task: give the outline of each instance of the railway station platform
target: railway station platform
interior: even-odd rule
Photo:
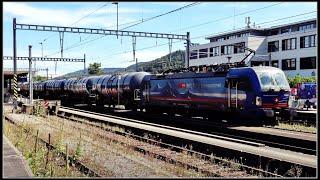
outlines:
[[[3,178],[15,178],[28,177],[32,177],[33,175],[31,170],[24,158],[22,154],[15,148],[8,138],[3,135],[3,168]]]

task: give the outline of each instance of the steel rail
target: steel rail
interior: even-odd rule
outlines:
[[[102,114],[94,112],[82,110],[61,106],[60,105],[59,111],[62,107],[62,112],[64,108],[65,109],[76,111],[93,114],[96,115],[105,117],[109,118],[113,118],[121,120],[125,120],[125,121],[137,123],[146,125],[150,125],[156,127],[169,129],[187,133],[191,133],[195,135],[199,135],[207,137],[218,138],[216,139],[226,140],[230,141],[235,142],[246,144],[259,147],[264,146],[265,146],[264,144],[246,141],[233,138],[226,137],[210,134],[199,132],[189,130],[173,127],[162,125],[140,121],[132,119],[114,116],[110,115]]]
[[[256,172],[271,176],[278,177],[282,177],[284,176],[280,175],[260,169],[252,167],[242,164],[234,162],[224,159],[218,157],[212,156],[196,151],[182,147],[166,143],[152,139],[146,138],[141,136],[126,132],[115,131],[111,130],[112,132],[125,136],[129,135],[130,136],[139,139],[143,141],[150,142],[164,146],[168,148],[172,148],[182,150],[180,151],[185,151],[190,152],[190,153],[199,155],[202,157],[207,158],[212,160],[213,158],[216,162],[216,160],[220,162],[226,162],[226,163],[238,165],[245,169],[249,172]],[[87,120],[81,120],[73,117],[68,117],[64,115],[57,114],[57,116],[74,121],[82,123],[85,123],[95,127],[102,128],[102,129],[110,131],[110,129],[106,129],[100,125],[91,122]],[[220,174],[215,172],[208,172],[206,170],[202,170],[198,167],[193,165],[191,165],[192,168],[198,169],[202,172],[206,172],[210,174],[216,175],[220,176]],[[139,147],[135,147],[134,145],[126,144],[127,145],[134,147],[140,151],[146,151],[144,152],[155,153],[153,152],[149,152],[147,149]],[[163,155],[156,153],[155,154],[155,155],[160,156],[164,158],[168,158],[169,157],[164,157]],[[184,163],[178,160],[175,161],[183,164],[184,164]],[[168,159],[174,160],[176,160],[175,159],[171,157]],[[189,164],[185,164],[188,165],[190,166]]]
[[[214,132],[214,134],[225,138],[226,137],[243,140],[246,142],[250,141],[251,142],[255,141],[254,142],[265,145],[270,146],[274,145],[282,149],[288,149],[295,151],[299,151],[303,153],[315,155],[316,153],[316,149],[307,148],[305,147],[287,144],[276,142],[278,141],[268,141],[260,139],[255,138],[236,135],[227,134],[227,133]],[[217,125],[217,123],[210,122],[206,122],[202,120],[192,119],[192,123],[199,122],[199,124],[205,122],[206,124],[210,123],[210,125],[214,124]],[[90,111],[89,112],[91,113],[107,117],[115,117],[115,116],[103,114]],[[228,129],[233,130],[240,130],[246,132],[243,128],[239,127],[240,129],[236,127],[231,127]],[[88,112],[82,109],[78,109],[67,107],[66,108],[84,112]],[[249,130],[248,132],[251,133],[257,133],[261,135],[265,133],[259,133],[256,131]],[[316,139],[312,140],[310,140],[310,138],[301,137],[300,139],[306,139],[310,141],[316,141]],[[284,138],[289,136],[275,135]],[[152,124],[150,125],[154,125],[162,127],[161,125],[157,124]],[[283,130],[287,133],[291,133],[293,132],[289,131]],[[121,117],[120,117],[116,116],[116,118],[123,118]],[[141,121],[143,122],[141,123],[147,123],[145,122]],[[265,134],[268,135],[272,135],[270,134]],[[292,137],[296,137],[296,135]],[[211,132],[210,135],[212,135]],[[128,119],[123,119],[126,120]]]
[[[175,137],[189,140],[206,144],[220,147],[237,151],[244,152],[251,154],[283,161],[301,165],[313,168],[317,168],[317,160],[316,156],[299,153],[270,147],[260,146],[254,146],[253,144],[259,145],[258,143],[254,143],[248,142],[247,144],[241,143],[246,141],[233,140],[232,138],[225,138],[217,136],[215,137],[210,136],[205,136],[205,133],[202,133],[186,130],[179,131],[179,128],[174,128],[166,126],[158,125],[156,126],[150,125],[151,123],[142,122],[125,118],[121,118],[113,116],[107,117],[101,116],[88,111],[73,110],[62,107],[58,110],[63,112],[73,114],[75,115],[98,120],[135,128],[143,130],[157,133]],[[191,134],[194,132],[196,134]]]

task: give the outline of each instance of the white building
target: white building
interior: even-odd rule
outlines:
[[[241,48],[229,45],[238,44],[242,45],[256,51],[255,55],[250,55],[246,61],[250,66],[264,65],[269,66],[269,65],[277,67],[283,70],[287,75],[291,77],[297,74],[304,76],[315,76],[317,72],[316,70],[317,52],[317,32],[316,19],[307,20],[263,29],[250,27],[240,30],[208,37],[206,39],[210,40],[210,43],[190,47],[190,55],[189,66],[194,66],[225,63],[228,62],[240,62],[249,52]]]

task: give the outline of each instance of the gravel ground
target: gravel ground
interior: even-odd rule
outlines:
[[[68,144],[69,153],[72,154],[76,151],[81,131],[81,151],[80,160],[86,163],[90,167],[98,171],[102,175],[106,177],[204,177],[208,176],[205,174],[186,169],[186,168],[174,165],[133,150],[116,142],[110,142],[105,138],[94,135],[97,132],[104,131],[102,130],[91,126],[83,125],[56,117],[45,118],[21,114],[8,114],[13,118],[22,122],[24,122],[27,127],[32,127],[34,130],[34,134],[37,129],[39,129],[39,136],[44,139],[48,139],[48,133],[51,133],[52,143],[58,143],[59,136],[63,136],[61,144]],[[61,133],[60,129],[62,125],[65,132]],[[11,108],[6,108],[5,112],[11,111]],[[83,129],[89,130],[92,134],[86,132]]]

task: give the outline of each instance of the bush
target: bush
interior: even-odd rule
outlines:
[[[292,89],[292,87],[296,87],[299,83],[310,82],[316,82],[316,78],[315,76],[303,77],[299,74],[297,74],[297,75],[291,78],[289,77],[287,78],[290,86]]]

